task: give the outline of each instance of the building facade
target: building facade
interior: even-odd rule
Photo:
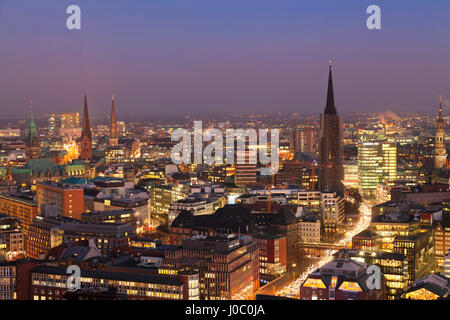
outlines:
[[[81,219],[81,215],[84,211],[84,189],[75,185],[59,183],[51,181],[44,181],[36,184],[36,199],[39,215],[43,214],[43,206],[48,205],[55,205],[57,214],[67,217],[78,219]]]

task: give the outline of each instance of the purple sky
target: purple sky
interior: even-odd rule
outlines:
[[[443,0],[423,1],[375,1],[353,0],[339,1],[255,0],[53,0],[0,0],[0,118],[23,116],[28,112],[28,100],[32,98],[35,113],[82,111],[83,94],[86,88],[91,115],[105,115],[109,113],[111,93],[115,93],[118,118],[137,118],[206,113],[217,114],[236,112],[273,114],[279,112],[320,113],[325,106],[328,60],[334,60],[333,75],[337,108],[340,113],[360,111],[436,111],[440,93],[450,100],[450,1]],[[82,11],[82,31],[70,31],[65,28],[66,7],[78,3]],[[378,4],[382,11],[382,30],[372,32],[366,28],[366,8],[371,4]]]

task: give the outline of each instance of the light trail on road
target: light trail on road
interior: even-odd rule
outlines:
[[[289,284],[275,293],[276,296],[280,296],[292,298],[299,298],[301,284],[305,281],[308,275],[315,270],[321,267],[327,263],[333,260],[333,255],[337,250],[332,250],[330,255],[321,259],[321,260],[311,266],[307,268],[306,272],[303,273]],[[371,220],[371,206],[363,202],[362,202],[359,209],[360,211],[360,218],[358,222],[352,230],[346,232],[344,238],[337,242],[337,245],[346,245],[351,244],[352,238],[359,233],[365,230],[370,226]]]

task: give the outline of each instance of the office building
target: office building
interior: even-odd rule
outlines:
[[[217,235],[212,237],[202,236],[194,236],[189,239],[185,239],[182,244],[181,250],[169,251],[165,259],[166,265],[176,268],[183,268],[189,265],[199,271],[199,276],[200,298],[208,300],[241,300],[253,295],[258,289],[260,285],[259,274],[259,252],[257,242],[250,237],[246,236],[238,236],[231,234],[229,235]]]
[[[358,183],[361,196],[368,199],[376,199],[378,186],[383,183],[392,185],[397,178],[397,153],[396,144],[385,140],[361,140],[358,146]]]
[[[83,188],[76,185],[53,182],[54,181],[42,181],[36,185],[36,199],[38,210],[38,214],[42,215],[44,205],[55,205],[57,214],[67,217],[78,219],[81,219],[81,215],[84,211],[84,192]]]
[[[259,251],[259,264],[260,280],[262,285],[267,284],[285,273],[287,269],[287,250],[286,235],[269,232],[263,232],[253,236],[258,245]]]
[[[63,129],[75,129],[80,127],[80,114],[78,113],[61,113],[59,117],[60,117],[60,128]]]

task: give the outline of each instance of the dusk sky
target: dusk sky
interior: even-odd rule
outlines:
[[[333,59],[333,75],[337,111],[343,114],[358,111],[399,111],[437,112],[440,94],[450,100],[450,0],[421,1],[309,0],[44,0],[0,0],[0,118],[28,115],[28,101],[32,98],[35,115],[53,112],[82,112],[83,95],[86,89],[91,115],[109,114],[111,94],[115,93],[118,118],[146,118],[188,114],[261,113],[293,112],[319,114],[325,106],[329,59]],[[66,7],[74,3],[81,7],[81,30],[67,30],[66,25]],[[374,3],[381,7],[381,30],[367,30],[366,25],[366,7]],[[448,99],[446,113],[450,114],[450,104]]]

